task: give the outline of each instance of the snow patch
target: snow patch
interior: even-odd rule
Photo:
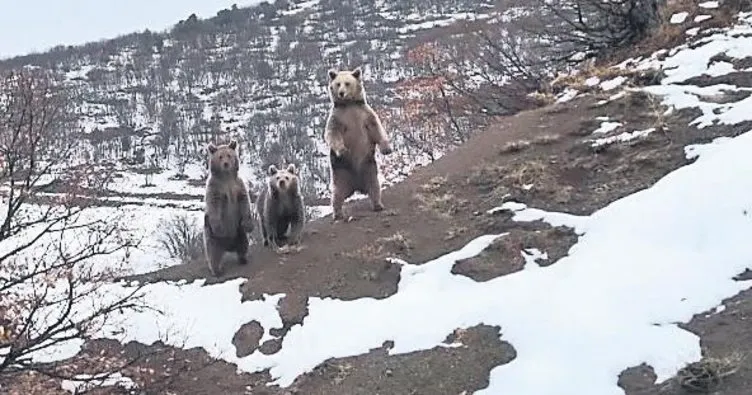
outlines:
[[[692,37],[697,35],[699,33],[700,29],[701,28],[696,27],[694,28],[686,29],[685,34]]]
[[[699,15],[694,18],[694,22],[699,23],[710,19],[713,17],[710,15]]]
[[[232,341],[235,333],[244,324],[255,319],[264,329],[264,334],[260,342],[275,338],[268,330],[282,327],[282,322],[275,308],[284,294],[266,295],[260,300],[242,302],[240,288],[245,279],[237,279],[220,284],[204,285],[205,279],[186,284],[181,282],[168,282],[147,284],[140,291],[130,285],[120,283],[107,285],[91,297],[91,303],[84,301],[75,307],[83,312],[85,306],[98,306],[115,301],[137,291],[151,308],[114,315],[94,337],[114,339],[124,344],[131,341],[137,341],[146,344],[162,341],[171,346],[186,349],[202,346],[211,357],[234,363],[240,362]],[[62,342],[34,355],[34,360],[51,362],[73,356],[80,351],[82,340]],[[252,369],[269,367],[259,366]]]
[[[74,380],[63,380],[61,383],[61,388],[73,394],[80,394],[97,388],[108,387],[118,387],[129,390],[136,390],[138,387],[132,379],[119,373],[115,373],[108,375],[90,375],[84,374],[75,376]]]
[[[575,98],[579,93],[576,89],[566,88],[556,101],[558,103],[562,103],[567,102]]]
[[[594,76],[587,79],[586,78],[585,84],[590,87],[597,85],[601,82],[600,78],[596,76]]]
[[[610,132],[615,130],[620,127],[624,125],[623,124],[619,122],[614,122],[606,121],[601,123],[600,127],[593,131],[592,134],[606,134]]]
[[[672,15],[670,19],[670,23],[673,24],[680,24],[684,22],[690,13],[686,12],[680,12]]]
[[[605,81],[600,84],[600,88],[604,91],[609,91],[614,89],[620,86],[625,82],[627,81],[627,78],[623,76],[619,76],[609,80]]]
[[[634,132],[625,132],[615,136],[611,136],[594,140],[591,144],[592,147],[597,147],[612,144],[618,142],[627,142],[639,138],[645,137],[655,131],[655,128],[649,128],[649,129],[633,131]]]

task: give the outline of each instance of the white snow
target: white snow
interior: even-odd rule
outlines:
[[[188,211],[177,208],[159,208],[137,205],[128,205],[119,207],[93,207],[85,209],[75,218],[71,225],[93,223],[101,220],[109,224],[117,224],[125,230],[123,234],[139,244],[134,248],[114,254],[97,257],[97,267],[115,267],[114,262],[121,262],[128,255],[125,274],[137,274],[149,272],[180,263],[177,259],[170,257],[159,242],[165,228],[164,222],[182,215],[187,215],[195,221],[196,229],[200,231],[202,211]],[[50,243],[58,242],[59,234],[47,234],[25,252],[19,259],[35,257],[39,259],[45,259]],[[32,237],[40,232],[47,225],[43,223],[26,229],[18,236],[4,241],[0,246],[0,252],[9,251],[28,237]],[[63,243],[70,249],[82,248],[81,243],[85,243],[89,238],[81,238],[83,233],[70,231],[63,234]],[[49,206],[37,205],[28,207],[29,214],[35,218],[40,216]],[[116,246],[117,240],[111,239],[112,246]]]
[[[752,132],[732,138],[719,138],[709,144],[685,146],[686,157],[698,160],[668,174],[651,187],[618,200],[588,216],[549,212],[512,201],[486,211],[487,216],[511,210],[513,221],[536,221],[573,228],[579,237],[567,256],[550,266],[540,267],[536,262],[547,257],[546,252],[534,248],[518,252],[525,258],[524,270],[480,283],[450,271],[456,261],[474,256],[505,234],[482,235],[460,249],[418,266],[400,260],[401,273],[397,293],[385,299],[365,298],[344,301],[332,298],[309,298],[308,317],[287,334],[278,353],[266,356],[258,351],[238,359],[231,339],[242,324],[255,320],[265,329],[261,342],[274,338],[269,330],[283,326],[276,307],[283,294],[265,295],[263,300],[241,302],[242,279],[207,286],[202,280],[190,284],[166,282],[146,285],[141,292],[155,310],[124,312],[94,337],[149,343],[159,340],[181,348],[202,347],[213,357],[237,364],[239,370],[253,372],[269,369],[276,384],[284,386],[329,358],[359,355],[392,339],[391,355],[445,346],[442,341],[455,329],[484,324],[501,326],[501,338],[511,344],[518,354],[512,362],[492,369],[489,386],[474,394],[545,394],[622,395],[616,376],[625,369],[645,362],[654,368],[660,383],[674,374],[680,367],[701,357],[698,337],[676,325],[706,310],[724,311],[720,301],[752,286],[752,281],[738,282],[732,278],[752,265],[752,218],[747,213],[752,211]],[[609,100],[624,96],[630,90],[642,90],[662,96],[663,103],[675,109],[698,108],[703,113],[691,122],[701,129],[714,123],[735,124],[752,119],[752,97],[722,104],[707,98],[751,89],[724,84],[701,87],[679,84],[691,77],[724,75],[734,69],[730,62],[708,62],[720,52],[737,59],[752,56],[747,36],[752,32],[751,14],[741,14],[740,25],[670,51],[663,61],[654,56],[639,63],[639,68],[662,68],[668,76],[659,85],[617,92]],[[141,252],[132,253],[129,262],[135,272],[152,270],[170,259],[155,254],[159,220],[187,210],[125,205],[117,209],[102,208],[86,214],[96,218],[120,212],[132,225],[134,234],[144,238]],[[56,361],[79,352],[81,341],[71,341],[34,356],[37,361]],[[134,289],[132,285],[111,284],[92,297],[92,303],[104,303]],[[602,144],[644,137],[656,129],[652,128],[596,139]],[[170,182],[156,174],[161,192],[194,193],[185,183]],[[618,77],[608,81],[590,79],[585,82],[612,91],[627,81]],[[593,134],[609,134],[624,125],[604,118]],[[138,186],[137,177],[126,176],[115,189],[132,193]],[[571,101],[579,92],[568,88],[557,101]],[[673,14],[671,23],[684,23],[689,13]],[[329,207],[310,207],[318,215],[327,215]],[[297,10],[315,6],[316,0],[299,4]],[[75,391],[76,381],[63,383],[65,390]],[[702,8],[717,8],[717,1],[701,3]],[[5,241],[2,250],[13,247]],[[414,28],[427,28],[416,22]]]
[[[698,4],[699,7],[709,9],[714,9],[719,7],[719,2],[717,1],[707,1]]]
[[[597,139],[591,142],[591,146],[595,147],[612,144],[618,142],[627,142],[635,139],[644,137],[655,131],[655,128],[650,128],[643,130],[639,130],[631,132],[624,132],[618,135]]]
[[[626,91],[622,91],[610,96],[608,99],[600,100],[600,101],[595,104],[597,105],[603,105],[615,100],[617,100],[625,96],[626,95]]]
[[[73,394],[80,394],[95,388],[118,386],[125,389],[132,390],[137,389],[137,386],[131,378],[122,376],[120,373],[114,373],[110,375],[88,375],[84,374],[75,376],[74,380],[63,380],[61,383],[61,388]]]
[[[599,77],[595,76],[586,79],[585,84],[588,86],[594,86],[599,84],[601,80],[600,79]]]
[[[614,89],[620,86],[626,81],[627,81],[627,78],[623,76],[619,76],[609,80],[605,81],[600,84],[600,88],[604,91],[609,91]]]
[[[592,134],[606,134],[611,132],[622,126],[623,126],[623,124],[619,122],[604,121],[603,123],[602,121],[600,127],[593,131]]]
[[[680,12],[672,15],[670,19],[670,23],[675,24],[680,24],[684,22],[690,13],[686,12]]]
[[[313,298],[309,304],[309,315],[284,338],[282,351],[269,357],[256,352],[238,365],[244,369],[250,366],[272,366],[271,373],[282,387],[326,359],[361,354],[389,339],[396,343],[391,355],[435,347],[455,328],[484,324],[502,326],[502,338],[513,345],[518,355],[515,360],[492,370],[490,387],[475,394],[509,393],[522,394],[623,394],[616,384],[616,375],[625,368],[645,362],[654,367],[660,382],[673,375],[684,363],[700,359],[699,338],[675,325],[716,306],[719,299],[727,298],[750,286],[749,282],[737,282],[731,278],[749,266],[752,246],[745,237],[752,232],[752,220],[742,212],[752,206],[752,179],[742,176],[752,171],[752,132],[708,147],[694,163],[669,174],[652,187],[619,200],[587,217],[545,212],[507,203],[506,208],[515,209],[515,220],[538,220],[574,227],[584,234],[566,257],[550,267],[524,271],[480,283],[450,272],[454,261],[474,255],[501,235],[480,236],[460,250],[421,265],[404,264],[397,295],[381,300],[366,298],[350,301]]]
[[[699,15],[694,18],[694,22],[698,23],[707,20],[711,19],[713,17],[710,15]]]
[[[667,77],[662,81],[663,85],[684,81],[690,78],[699,76],[707,72],[707,66],[713,56],[724,53],[729,57],[741,59],[752,55],[752,47],[746,34],[752,34],[752,19],[749,13],[741,13],[740,18],[740,23],[727,31],[717,33],[699,40],[691,48],[686,45],[679,46],[676,52],[662,61],[652,58],[642,62],[638,69],[658,68],[662,67]]]
[[[161,340],[171,345],[182,348],[204,347],[211,356],[235,363],[239,362],[232,340],[236,331],[244,324],[255,320],[265,329],[261,343],[274,337],[269,332],[270,328],[282,328],[282,322],[276,309],[277,303],[285,294],[265,295],[263,300],[241,302],[240,286],[245,279],[236,279],[222,283],[204,286],[204,279],[189,284],[169,283],[148,284],[143,290],[145,297],[153,308],[163,312],[163,315],[148,310],[136,313],[125,314],[106,328],[101,336],[117,339],[124,343],[133,340],[148,344]],[[129,287],[113,285],[111,293],[117,295],[128,291]],[[122,334],[118,333],[120,328],[126,329]]]
[[[567,87],[561,95],[560,95],[556,101],[558,103],[562,103],[567,102],[575,98],[579,93],[576,89],[568,88]]]

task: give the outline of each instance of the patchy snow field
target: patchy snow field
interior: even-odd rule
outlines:
[[[393,339],[392,355],[441,346],[450,331],[483,323],[502,327],[502,338],[512,344],[518,354],[512,362],[492,369],[489,387],[475,394],[514,394],[537,395],[570,394],[615,395],[624,393],[616,384],[619,372],[645,362],[653,367],[660,382],[674,375],[680,367],[701,357],[698,337],[676,326],[752,285],[731,279],[752,265],[752,176],[752,132],[686,148],[687,156],[697,161],[672,172],[651,187],[618,200],[587,217],[545,212],[510,201],[486,215],[509,209],[515,213],[514,221],[537,220],[575,228],[580,238],[565,257],[552,266],[539,267],[535,260],[542,254],[520,251],[526,259],[526,270],[481,283],[450,272],[454,262],[477,255],[502,234],[480,236],[462,248],[419,266],[401,261],[401,276],[397,293],[385,299],[364,298],[348,301],[326,298],[310,298],[308,316],[285,336],[280,352],[266,356],[259,351],[238,359],[231,339],[241,325],[255,319],[264,329],[263,340],[273,338],[269,330],[283,326],[275,306],[284,294],[268,295],[264,300],[241,302],[240,279],[205,287],[204,282],[148,284],[143,290],[147,300],[166,314],[145,311],[123,314],[99,336],[149,344],[160,339],[179,348],[203,347],[210,355],[236,364],[240,370],[254,372],[269,368],[278,385],[289,386],[295,378],[330,358],[358,355]],[[691,122],[701,128],[717,122],[732,124],[752,120],[752,98],[722,104],[704,100],[711,95],[748,90],[730,85],[700,87],[678,84],[688,78],[732,72],[733,66],[718,67],[708,61],[721,52],[734,59],[752,56],[748,35],[752,32],[752,16],[743,13],[737,26],[673,50],[663,61],[655,57],[634,62],[638,68],[663,68],[668,76],[660,85],[640,88],[662,97],[664,103],[675,108],[699,108],[703,115]],[[155,252],[158,219],[173,215],[178,211],[126,208],[117,209],[137,225],[146,242],[142,253],[130,256],[134,272],[144,273],[171,261]],[[111,284],[103,298],[113,298],[132,290],[128,284]],[[625,125],[605,121],[594,133],[599,137]],[[625,132],[614,139],[622,141],[639,138],[653,130]],[[81,344],[63,343],[59,355],[73,354]],[[578,92],[567,92],[561,99],[570,101]],[[686,16],[672,18],[673,23],[683,23]],[[134,182],[124,181],[124,189],[132,188]],[[716,2],[705,2],[703,7],[714,8]],[[90,215],[112,214],[103,209]]]

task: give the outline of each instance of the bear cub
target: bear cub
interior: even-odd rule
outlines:
[[[276,250],[281,242],[287,242],[287,244],[299,244],[306,218],[304,201],[299,188],[297,170],[295,164],[290,164],[284,169],[279,169],[273,164],[268,169],[268,174],[266,186],[262,188],[256,202],[257,213],[264,246],[270,246]]]
[[[375,149],[377,145],[382,155],[389,155],[394,150],[378,116],[367,102],[366,95],[362,80],[362,69],[358,67],[351,71],[343,71],[329,70],[329,95],[332,104],[326,124],[324,138],[330,149],[330,175],[332,182],[332,192],[331,203],[335,221],[344,217],[342,208],[344,201],[356,192],[368,194],[374,211],[380,211],[384,209],[381,197],[381,186],[379,180],[379,171],[375,158]]]
[[[216,277],[223,273],[222,258],[226,252],[234,252],[238,254],[238,260],[240,264],[246,264],[249,245],[248,233],[252,232],[254,227],[248,189],[246,183],[238,176],[239,166],[239,161],[237,149],[237,141],[233,140],[228,144],[218,146],[211,143],[207,146],[210,173],[206,185],[203,236],[206,257],[211,273]]]

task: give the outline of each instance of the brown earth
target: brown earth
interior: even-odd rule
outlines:
[[[724,378],[708,393],[716,395],[748,395],[752,393],[752,328],[749,323],[752,318],[752,288],[722,302],[726,309],[720,312],[708,311],[695,315],[689,323],[680,325],[684,329],[688,330],[701,338],[700,344],[704,358],[702,363],[712,367],[711,363],[717,361],[723,364],[724,370],[736,371]],[[655,384],[656,376],[649,366],[644,365],[627,369],[622,375],[620,384],[625,390],[627,395],[679,395],[688,393],[675,378],[659,385]]]
[[[282,255],[254,244],[249,265],[240,266],[228,260],[223,277],[212,279],[205,264],[185,264],[134,278],[142,281],[191,280],[207,278],[209,284],[244,277],[243,298],[255,299],[266,293],[286,293],[279,307],[285,327],[273,334],[283,337],[289,328],[302,322],[307,314],[306,302],[309,297],[334,297],[346,300],[365,297],[386,298],[396,292],[400,268],[384,259],[397,256],[417,265],[459,248],[477,236],[490,233],[509,233],[477,257],[456,263],[452,271],[481,282],[522,269],[522,249],[536,248],[549,254],[543,265],[556,264],[577,239],[568,228],[554,228],[541,222],[513,223],[508,212],[490,215],[486,211],[512,199],[540,209],[587,215],[622,197],[648,187],[669,172],[690,162],[683,154],[686,144],[708,142],[719,136],[735,136],[752,128],[752,124],[695,129],[686,125],[698,112],[685,110],[666,117],[653,97],[638,92],[600,106],[595,104],[610,95],[590,94],[569,102],[500,119],[495,126],[474,136],[464,145],[384,192],[385,212],[373,213],[365,200],[345,206],[356,219],[351,222],[332,223],[328,217],[308,224],[302,248]],[[237,374],[235,366],[209,358],[202,349],[181,350],[161,345],[119,344],[109,341],[92,342],[90,352],[128,359],[140,355],[141,359],[126,371],[147,394],[407,394],[456,395],[486,387],[490,370],[515,358],[514,346],[504,342],[503,328],[458,328],[448,341],[458,341],[465,345],[459,348],[440,347],[402,355],[387,355],[388,344],[362,355],[328,360],[300,378],[289,388],[268,387],[269,373]],[[737,348],[750,349],[752,331],[745,321],[752,312],[752,300],[746,292],[722,314],[696,317],[687,327],[703,336],[703,350],[721,355]],[[588,141],[604,115],[625,125],[610,134],[655,127],[656,131],[645,138],[593,148]],[[241,356],[257,348],[264,353],[277,352],[279,340],[259,345],[259,324],[251,322],[241,327],[233,340]],[[629,369],[618,381],[631,394],[655,394],[648,367]],[[748,363],[728,383],[728,394],[751,394],[752,366]]]

